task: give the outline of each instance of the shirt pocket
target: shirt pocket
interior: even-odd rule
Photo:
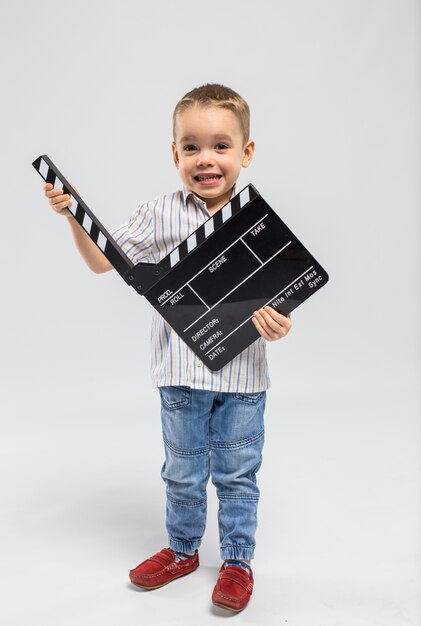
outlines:
[[[159,391],[162,403],[167,409],[172,410],[188,405],[191,401],[191,388],[187,386],[159,386]]]
[[[265,391],[262,391],[258,392],[253,392],[249,393],[237,392],[234,394],[236,399],[237,399],[248,404],[256,404],[265,396],[266,392]]]

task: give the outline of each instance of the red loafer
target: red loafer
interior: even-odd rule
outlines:
[[[213,604],[235,612],[241,611],[248,603],[252,594],[254,582],[253,575],[251,568],[249,566],[250,578],[246,570],[242,567],[238,565],[225,565],[225,563],[220,567],[218,579],[212,594],[212,600]]]
[[[199,561],[198,550],[196,550],[193,556],[176,562],[176,555],[174,551],[168,548],[164,548],[159,552],[151,556],[129,572],[129,576],[132,583],[137,586],[147,589],[155,589],[167,584],[177,578],[189,574],[199,567]]]

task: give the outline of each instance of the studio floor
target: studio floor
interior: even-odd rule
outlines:
[[[51,410],[2,433],[2,530],[1,535],[2,623],[9,626],[38,625],[119,626],[125,624],[210,624],[222,619],[235,619],[236,623],[297,626],[419,626],[421,613],[419,605],[418,502],[416,495],[416,442],[411,439],[411,415],[397,422],[394,405],[382,406],[382,430],[378,429],[378,403],[349,403],[346,409],[319,397],[319,406],[304,401],[284,404],[285,413],[279,416],[276,390],[269,399],[266,418],[265,460],[258,476],[261,490],[256,555],[252,563],[255,579],[254,593],[247,609],[236,615],[212,605],[211,596],[221,562],[218,549],[217,502],[212,482],[208,486],[208,523],[200,551],[201,565],[197,571],[155,591],[144,591],[129,584],[128,570],[167,544],[164,522],[165,490],[159,472],[162,462],[157,396],[152,393],[146,398],[157,418],[145,424],[145,412],[115,406],[87,405],[77,419],[69,418],[81,395],[71,398],[55,422]]]

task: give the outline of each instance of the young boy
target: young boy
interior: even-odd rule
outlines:
[[[282,338],[290,331],[291,321],[269,306],[254,312],[253,322],[261,337],[219,371],[213,372],[206,367],[153,308],[152,339],[152,385],[159,389],[165,458],[160,474],[166,484],[166,525],[169,545],[132,569],[129,574],[131,582],[146,589],[155,589],[197,569],[199,562],[198,550],[206,525],[206,487],[210,475],[219,500],[218,521],[222,563],[212,597],[213,603],[233,611],[240,611],[246,606],[252,593],[254,580],[250,562],[254,555],[259,489],[256,483],[256,474],[261,465],[264,436],[264,412],[267,389],[270,385],[266,359],[266,342]],[[142,261],[156,263],[224,205],[237,191],[235,186],[241,167],[249,167],[256,145],[249,138],[249,107],[242,97],[224,85],[208,84],[191,90],[176,105],[173,116],[173,159],[182,179],[183,189],[141,204],[126,223],[110,231],[117,243],[135,263]],[[76,245],[90,269],[99,274],[114,269],[68,211],[72,198],[46,183],[44,190],[54,211],[68,217]]]

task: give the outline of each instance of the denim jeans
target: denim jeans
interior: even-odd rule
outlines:
[[[255,535],[257,524],[257,509],[260,492],[256,480],[256,473],[261,466],[264,437],[264,411],[266,400],[266,392],[246,393],[217,392],[190,388],[186,386],[159,386],[161,401],[161,416],[165,455],[161,475],[166,485],[166,525],[170,548],[179,551],[192,551],[199,547],[206,526],[207,504],[206,488],[210,475],[219,499],[218,519],[221,559],[254,559]]]

